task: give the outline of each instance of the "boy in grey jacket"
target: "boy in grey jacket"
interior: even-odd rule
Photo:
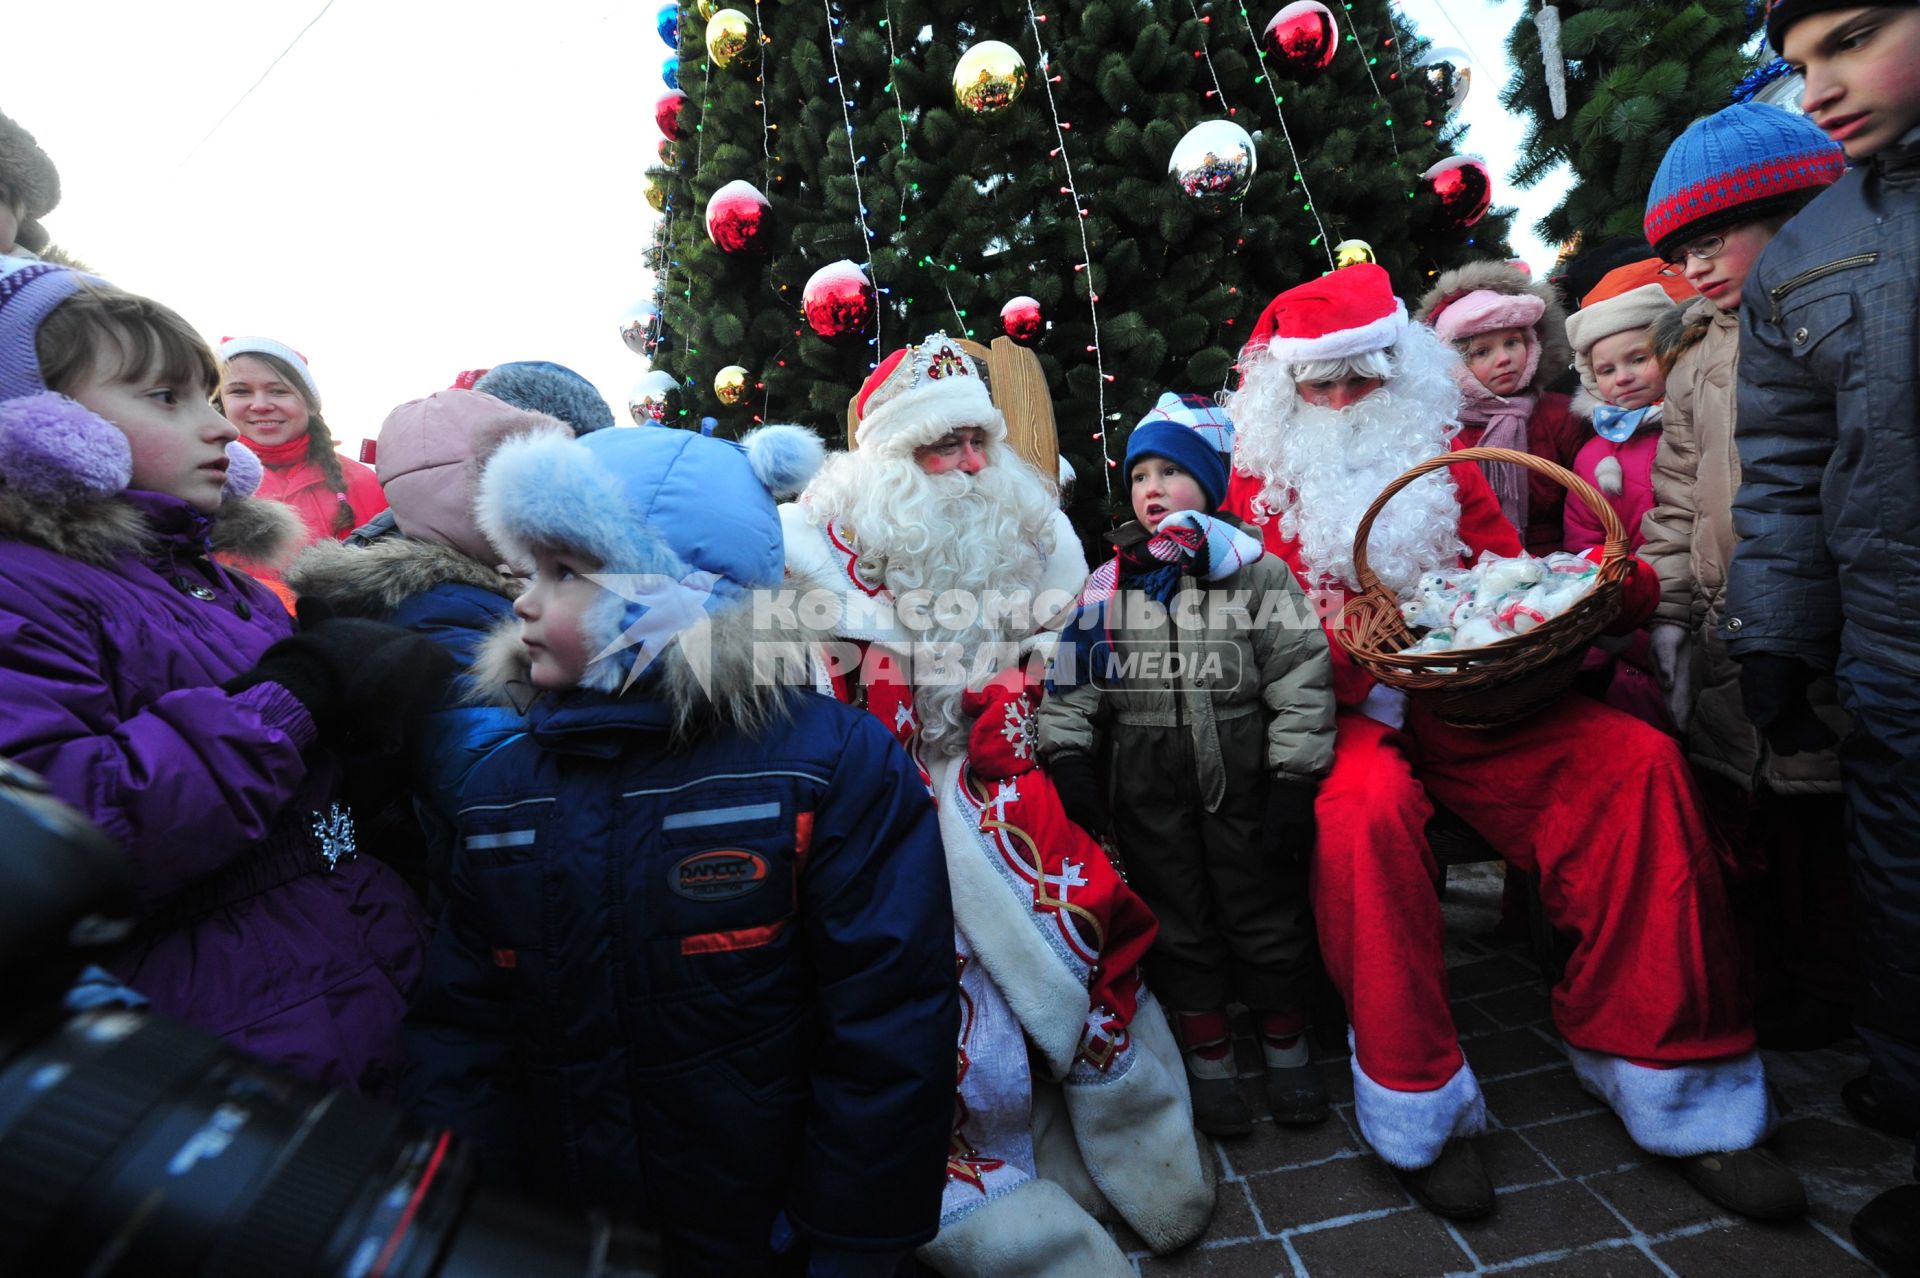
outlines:
[[[1738,536],[1721,634],[1739,663],[1746,712],[1780,754],[1823,747],[1834,739],[1809,706],[1807,689],[1816,674],[1832,668],[1853,728],[1840,747],[1844,790],[1850,808],[1849,847],[1861,917],[1862,1006],[1856,1019],[1870,1053],[1870,1074],[1842,1090],[1848,1106],[1863,1122],[1911,1137],[1920,1113],[1920,762],[1920,404],[1920,5],[1850,5],[1824,0],[1774,0],[1767,33],[1775,48],[1806,76],[1802,108],[1847,154],[1854,167],[1783,230],[1757,262],[1743,303],[1737,432],[1743,479],[1733,510]],[[1854,1218],[1853,1235],[1862,1252],[1894,1273],[1920,1272],[1920,1184],[1882,1193]]]
[[[1208,400],[1168,393],[1129,436],[1125,464],[1136,521],[1111,535],[1117,554],[1088,578],[1080,615],[1062,638],[1039,717],[1041,755],[1069,817],[1099,837],[1110,824],[1131,885],[1154,912],[1160,928],[1146,965],[1149,984],[1173,1011],[1199,1129],[1217,1137],[1246,1134],[1253,1120],[1236,1087],[1226,1005],[1239,1000],[1255,1013],[1264,1052],[1268,1103],[1276,1122],[1308,1125],[1327,1116],[1326,1094],[1302,1037],[1318,956],[1304,866],[1312,847],[1317,783],[1332,765],[1334,705],[1328,644],[1292,572],[1235,521],[1217,514],[1227,489],[1231,422]]]

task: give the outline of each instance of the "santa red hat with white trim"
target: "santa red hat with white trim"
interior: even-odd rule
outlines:
[[[855,400],[854,444],[858,450],[893,456],[909,455],[917,448],[933,444],[959,428],[983,428],[992,440],[1005,441],[1007,433],[1004,418],[994,406],[980,365],[943,332],[935,332],[918,345],[899,349],[882,361],[867,378]]]
[[[1291,365],[1313,361],[1346,359],[1394,346],[1410,323],[1405,304],[1394,295],[1388,273],[1375,263],[1360,263],[1331,272],[1276,295],[1260,316],[1242,355],[1243,361],[1265,354]]]

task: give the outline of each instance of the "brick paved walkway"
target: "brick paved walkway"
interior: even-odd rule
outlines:
[[[1839,1084],[1865,1069],[1859,1049],[1768,1056],[1769,1073],[1785,1115],[1772,1145],[1805,1179],[1814,1208],[1806,1221],[1787,1227],[1751,1224],[1726,1216],[1629,1141],[1618,1120],[1577,1086],[1550,1026],[1546,997],[1528,952],[1475,942],[1494,924],[1500,884],[1496,866],[1455,867],[1448,895],[1449,964],[1454,1013],[1465,1051],[1484,1087],[1491,1128],[1478,1145],[1499,1192],[1499,1209],[1490,1220],[1453,1226],[1416,1207],[1357,1137],[1344,1043],[1321,1060],[1337,1115],[1318,1128],[1279,1130],[1266,1120],[1247,1138],[1218,1145],[1221,1178],[1214,1222],[1201,1242],[1171,1257],[1155,1258],[1124,1228],[1118,1233],[1143,1278],[1520,1274],[1533,1278],[1638,1278],[1655,1275],[1820,1278],[1877,1272],[1853,1250],[1845,1228],[1851,1213],[1876,1192],[1906,1179],[1912,1148],[1852,1123],[1838,1102]],[[1258,1100],[1252,1045],[1244,1043],[1250,1100]]]

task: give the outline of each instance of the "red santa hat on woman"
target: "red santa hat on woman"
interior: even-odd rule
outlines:
[[[1410,323],[1404,303],[1394,295],[1389,274],[1375,263],[1360,263],[1334,271],[1277,295],[1260,316],[1242,358],[1264,353],[1287,364],[1346,359],[1394,346]]]
[[[935,332],[918,345],[896,350],[876,367],[863,384],[855,400],[854,446],[883,455],[908,455],[920,447],[933,444],[957,429],[972,427],[987,430],[990,440],[1005,441],[1005,421],[993,404],[981,367],[943,332]]]

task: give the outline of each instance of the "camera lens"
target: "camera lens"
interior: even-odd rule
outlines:
[[[225,1278],[491,1278],[495,1275],[644,1275],[655,1271],[647,1239],[476,1191],[471,1164],[459,1143],[444,1133],[420,1134],[377,1103],[287,1079],[190,1027],[122,1011],[96,1011],[58,1023],[33,1039],[0,1049],[0,1273]]]

